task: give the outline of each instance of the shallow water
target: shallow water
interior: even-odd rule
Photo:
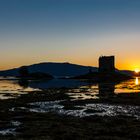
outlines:
[[[21,123],[18,121],[13,121],[9,122],[11,127],[9,128],[0,129],[0,135],[4,135],[2,136],[9,135],[17,135],[18,133],[16,131],[19,126],[20,128]]]
[[[96,116],[110,116],[110,117],[114,116],[118,116],[122,115],[123,116],[127,116],[132,117],[136,119],[140,119],[140,106],[124,105],[114,105],[101,103],[87,104],[79,106],[75,106],[74,105],[75,109],[65,109],[65,106],[61,105],[61,102],[64,102],[60,100],[61,101],[55,101],[41,102],[37,102],[31,103],[29,104],[33,107],[29,108],[24,107],[20,107],[17,109],[25,110],[31,112],[36,112],[40,113],[53,112],[63,115],[69,115],[79,117]],[[16,108],[15,108],[11,110],[14,111],[15,111]]]
[[[47,81],[21,81],[17,79],[11,79],[11,76],[10,78],[4,79],[5,78],[0,78],[0,99],[5,99],[18,97],[21,94],[25,94],[29,92],[29,91],[40,90],[45,90],[49,88],[68,88],[69,90],[69,95],[76,99],[93,99],[98,98],[99,95],[104,95],[104,96],[108,95],[112,95],[116,94],[123,93],[140,92],[139,78],[129,80],[124,82],[118,83],[93,83],[95,84],[85,82],[85,81],[74,80],[58,79],[51,80]]]
[[[140,92],[140,86],[137,80],[139,80],[137,77],[136,79],[132,79],[124,82],[118,83],[94,83],[94,84],[83,81],[72,80],[56,79],[48,81],[31,81],[27,82],[27,81],[9,80],[4,80],[0,81],[0,98],[3,99],[10,98],[14,98],[27,93],[30,91],[39,90],[45,90],[49,88],[58,88],[58,90],[63,87],[67,87],[66,94],[68,94],[71,98],[72,96],[71,101],[76,100],[97,99],[101,98],[102,97],[113,97],[117,94],[126,93],[133,93]],[[19,107],[19,109],[27,111],[36,112],[56,112],[60,114],[66,115],[70,115],[74,116],[83,117],[94,115],[101,116],[114,116],[121,115],[133,117],[137,119],[140,119],[140,107],[138,106],[126,105],[116,105],[101,103],[96,103],[92,104],[87,102],[85,103],[87,104],[74,106],[73,105],[74,109],[65,109],[65,107],[60,103],[64,101],[51,101],[47,102],[43,101],[45,102],[40,102],[30,103],[31,107],[27,108],[23,106],[24,107]],[[11,111],[15,111],[16,108],[12,108]]]
[[[0,131],[0,135],[16,135],[16,129],[14,128],[9,128],[1,130]]]
[[[30,91],[38,90],[40,89],[37,89],[26,86],[25,87],[20,85],[19,81],[18,80],[13,78],[12,80],[10,76],[10,80],[6,78],[7,79],[2,78],[4,79],[0,78],[1,79],[0,82],[0,99],[4,99],[15,98],[21,95],[22,94],[26,94]]]

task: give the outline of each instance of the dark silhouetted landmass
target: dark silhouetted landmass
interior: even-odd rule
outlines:
[[[133,77],[126,74],[120,73],[122,72],[107,73],[94,72],[92,73],[87,73],[87,74],[74,77],[72,78],[75,79],[89,79],[95,82],[110,81],[110,82],[113,81],[117,81],[115,82],[120,81],[127,80],[132,78]]]
[[[28,66],[27,67],[29,71],[29,73],[34,73],[38,72],[41,73],[45,73],[58,77],[67,77],[76,76],[88,73],[90,67],[92,71],[96,71],[99,70],[95,67],[91,67],[79,65],[68,63],[38,63],[40,64],[35,64]],[[15,69],[6,70],[4,71],[0,71],[0,76],[19,76],[19,68],[15,68]]]
[[[79,65],[68,63],[38,63],[40,64],[35,64],[27,66],[28,69],[30,73],[37,73],[35,72],[45,73],[58,77],[72,77],[86,74],[90,71],[89,70],[93,72],[97,72],[98,70],[98,68],[96,67],[91,67]],[[0,76],[19,76],[19,68],[15,68],[13,69],[2,71],[0,71]],[[123,73],[121,74],[126,74],[133,77],[134,73],[135,72],[127,70],[123,70],[121,71],[117,70],[117,71]]]
[[[29,71],[27,66],[23,66],[19,68],[19,76],[18,77],[22,79],[51,79],[55,78],[51,75],[47,73],[39,72],[31,72],[33,73],[29,72]]]

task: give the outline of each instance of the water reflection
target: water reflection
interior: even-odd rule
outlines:
[[[11,80],[6,80],[2,79],[1,81],[0,79],[0,99],[6,99],[20,97],[18,96],[22,94],[26,94],[30,91],[37,90],[39,89],[36,89],[29,87],[27,83],[24,81],[18,81],[17,79],[13,80],[9,79]]]
[[[133,79],[119,83],[120,84],[115,85],[115,93],[129,93],[136,92],[140,92],[139,78],[137,77],[134,79]]]
[[[76,105],[74,110],[72,109],[65,109],[65,106],[64,106],[60,103],[64,101],[59,100],[59,101],[40,102],[38,102],[31,103],[29,104],[35,107],[27,109],[31,112],[37,112],[41,113],[50,112],[57,112],[58,114],[69,115],[81,117],[92,116],[119,116],[121,115],[126,116],[133,117],[137,119],[140,119],[140,111],[139,113],[140,108],[139,106],[123,105],[114,105],[99,103],[93,103],[95,104],[90,103],[85,105]],[[22,109],[21,107],[20,109]]]
[[[135,84],[138,85],[139,85],[139,78],[137,76],[135,79]]]
[[[99,95],[102,96],[113,96],[115,92],[115,83],[99,83]]]
[[[19,85],[24,89],[28,88],[29,86],[29,81],[25,79],[20,79],[18,82]]]
[[[30,82],[29,85],[31,88],[37,88],[43,90],[50,88],[75,88],[80,87],[84,85],[88,85],[88,83],[83,81],[68,79],[55,79],[51,80],[47,80],[35,81]]]
[[[140,88],[139,79],[137,76],[135,79],[133,79],[119,83],[90,83],[83,81],[75,80],[57,79],[46,81],[34,81],[20,80],[14,79],[16,80],[0,80],[0,99],[3,94],[19,94],[28,93],[28,91],[41,90],[45,90],[49,88],[65,88],[69,89],[70,93],[74,95],[76,97],[80,99],[90,99],[105,96],[112,96],[116,94],[123,93],[129,93],[136,92],[140,92]]]

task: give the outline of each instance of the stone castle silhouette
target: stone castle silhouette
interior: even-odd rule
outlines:
[[[102,73],[111,73],[115,72],[115,56],[102,56],[100,57],[99,58],[99,72]]]

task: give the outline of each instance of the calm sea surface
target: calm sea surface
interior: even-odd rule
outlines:
[[[140,93],[140,89],[139,78],[135,78],[124,82],[118,83],[94,83],[76,80],[52,79],[54,80],[44,81],[31,81],[21,80],[15,79],[10,77],[6,79],[1,77],[0,84],[0,99],[3,99],[16,98],[22,94],[26,94],[30,91],[41,90],[47,90],[45,89],[51,88],[51,89],[55,88],[54,92],[55,91],[56,91],[63,88],[67,88],[66,93],[68,95],[71,97],[70,102],[80,101],[79,104],[74,105],[75,109],[65,109],[65,104],[62,103],[66,101],[67,100],[45,101],[31,102],[29,107],[17,107],[17,109],[26,110],[32,112],[37,112],[41,113],[50,112],[54,112],[60,114],[82,117],[94,115],[101,116],[116,116],[118,115],[129,116],[133,117],[137,119],[140,119],[140,107],[138,106],[117,104],[101,103],[93,103],[87,102],[84,104],[80,104],[81,100],[87,101],[89,101],[85,99],[97,99],[97,100],[103,97],[108,98],[116,97],[116,94],[133,93]],[[16,110],[16,108],[12,108],[11,110]]]
[[[99,94],[109,93],[116,94],[125,93],[140,92],[140,87],[139,78],[132,79],[124,82],[118,83],[95,83],[95,84],[84,82],[86,81],[71,80],[57,79],[46,81],[23,81],[9,77],[10,78],[5,78],[1,77],[0,84],[0,99],[2,99],[13,98],[18,96],[21,94],[25,94],[29,92],[29,91],[40,90],[44,90],[50,88],[68,88],[73,89],[72,92],[68,93],[71,94],[76,92],[82,95],[79,96],[83,95],[83,98],[92,98],[88,94],[98,95]],[[82,93],[87,93],[85,94]]]

